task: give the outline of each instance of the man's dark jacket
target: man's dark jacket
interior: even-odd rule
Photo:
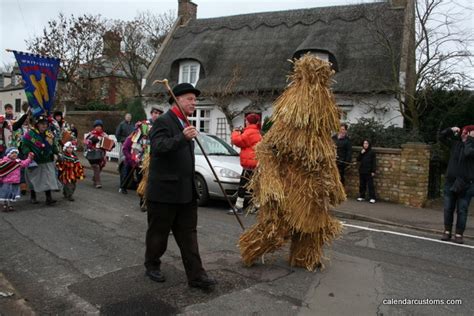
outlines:
[[[455,136],[451,128],[447,128],[440,133],[440,140],[445,144],[451,146],[450,155],[446,175],[447,180],[454,181],[457,176],[467,181],[474,181],[474,138],[468,136],[466,142],[462,142],[459,136]]]
[[[150,132],[151,154],[149,174],[146,197],[150,202],[171,203],[182,204],[190,202],[198,198],[194,177],[195,172],[194,149],[194,142],[186,140],[182,131],[184,129],[180,121],[173,112],[169,111],[157,118]]]
[[[347,162],[347,163],[351,162],[352,158],[352,146],[350,140],[347,136],[341,139],[339,139],[337,134],[335,134],[332,138],[336,145],[337,149],[337,159],[339,162]]]
[[[115,134],[117,141],[118,142],[122,143],[125,142],[126,138],[134,131],[134,125],[130,122],[128,122],[125,120],[121,122],[117,128]]]

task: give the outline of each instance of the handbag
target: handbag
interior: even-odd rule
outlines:
[[[454,193],[462,195],[467,190],[468,186],[467,182],[462,178],[457,176],[454,182],[450,188],[450,191]]]
[[[104,152],[101,150],[88,150],[86,154],[86,159],[89,160],[100,160],[104,158]]]

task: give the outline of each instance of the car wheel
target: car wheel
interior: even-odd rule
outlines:
[[[204,179],[201,175],[197,174],[195,177],[196,185],[198,193],[198,205],[201,206],[205,205],[208,201],[209,199],[209,195],[207,185]]]

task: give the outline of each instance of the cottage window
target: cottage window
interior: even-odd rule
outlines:
[[[311,52],[311,54],[320,59],[328,62],[329,60],[329,55],[327,53],[323,52]]]
[[[211,109],[207,108],[196,108],[195,112],[193,114],[189,119],[190,123],[198,129],[198,131],[208,133],[210,132]]]
[[[198,62],[192,61],[185,61],[187,62],[182,62],[180,65],[179,78],[179,83],[189,83],[195,86],[197,83],[199,79],[200,64]]]

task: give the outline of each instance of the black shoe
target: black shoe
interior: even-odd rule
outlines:
[[[440,240],[443,241],[450,241],[451,239],[451,233],[446,231],[447,232],[444,232]]]
[[[188,285],[191,287],[203,289],[207,289],[211,288],[217,284],[217,282],[215,279],[211,278],[206,275],[205,275],[198,278],[188,282]]]
[[[456,234],[454,240],[455,243],[460,244],[464,244],[463,236],[461,235]]]
[[[127,189],[121,188],[119,189],[119,193],[125,194],[129,194],[128,193]]]
[[[67,200],[71,201],[75,201],[75,200],[72,196],[68,196],[70,197],[67,197]]]
[[[160,270],[146,270],[146,271],[145,275],[149,277],[152,280],[156,282],[165,282],[165,280],[166,280],[164,276],[161,272]]]
[[[53,199],[50,199],[46,200],[46,205],[50,206],[51,205],[55,204],[57,201]]]
[[[38,204],[38,202],[36,196],[36,192],[34,191],[30,191],[30,200],[32,204]]]

